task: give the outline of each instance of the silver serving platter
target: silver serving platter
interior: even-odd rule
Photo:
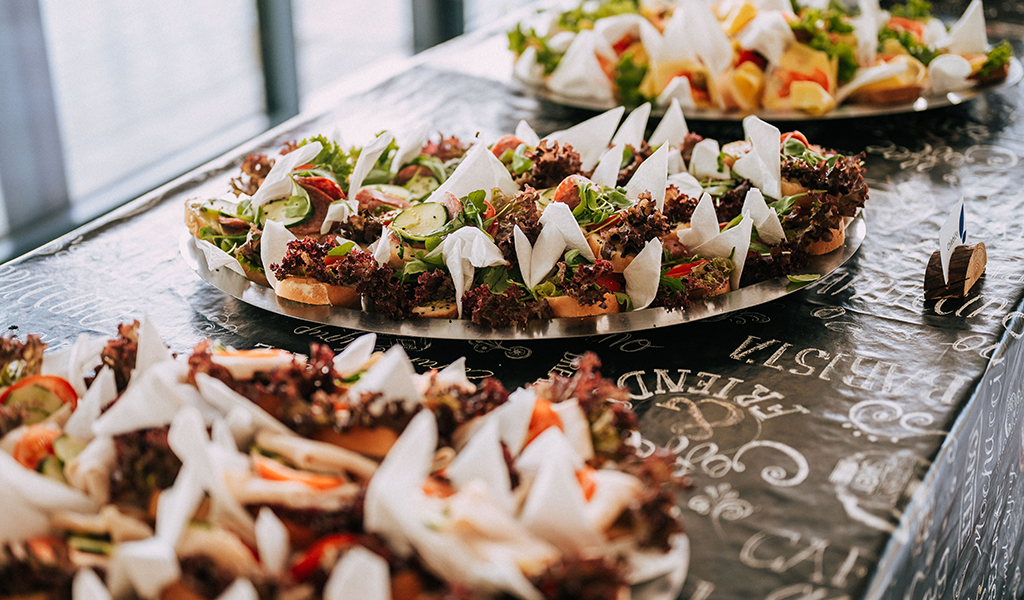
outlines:
[[[705,319],[753,307],[788,295],[802,286],[793,285],[785,275],[706,300],[694,302],[686,311],[653,308],[592,317],[558,318],[530,321],[526,327],[494,329],[477,325],[468,320],[419,318],[396,321],[368,311],[328,306],[308,305],[277,297],[272,289],[255,283],[227,268],[210,269],[202,252],[189,232],[185,231],[180,239],[179,249],[186,262],[204,280],[224,292],[248,304],[279,314],[321,324],[391,335],[445,339],[479,340],[519,340],[578,337],[645,330]],[[842,247],[826,255],[813,257],[805,272],[825,276],[842,265],[854,255],[866,235],[866,227],[862,212],[847,225],[846,240]]]
[[[795,110],[761,110],[750,112],[714,108],[700,109],[682,109],[687,120],[714,120],[741,121],[746,115],[754,114],[767,122],[783,122],[821,120],[830,120],[891,115],[918,112],[960,104],[986,93],[1015,85],[1024,77],[1024,67],[1015,56],[1011,61],[1007,78],[1001,82],[979,86],[964,91],[941,94],[922,95],[912,102],[884,105],[843,104],[831,112],[818,116]],[[525,91],[538,97],[558,104],[597,111],[605,111],[619,106],[618,102],[579,97],[566,96],[552,91],[546,87],[528,83],[513,76],[514,82]],[[652,107],[652,115],[664,114],[664,108]]]

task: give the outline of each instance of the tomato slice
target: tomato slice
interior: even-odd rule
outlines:
[[[43,459],[54,454],[53,441],[62,434],[59,430],[43,424],[29,425],[12,450],[12,455],[15,460],[27,468],[35,470]]]
[[[811,145],[804,134],[797,130],[793,130],[795,131],[788,132],[781,135],[780,141],[783,146],[787,140],[791,139],[796,139],[802,143],[809,148]]]
[[[576,472],[576,477],[584,494],[585,500],[589,502],[596,491],[597,484],[593,477],[596,471],[591,467],[588,466]]]
[[[925,27],[923,22],[905,17],[890,17],[888,23],[888,27],[893,30],[902,31],[909,33],[919,42],[923,39]]]
[[[620,292],[623,290],[620,282],[614,278],[606,275],[601,275],[596,280],[597,285],[607,289],[612,292]]]
[[[289,467],[275,460],[255,453],[253,459],[257,472],[261,478],[276,481],[296,481],[318,490],[326,490],[337,487],[343,484],[345,480],[339,477],[303,471]]]
[[[59,562],[57,548],[64,546],[64,539],[52,536],[42,536],[29,539],[26,541],[26,545],[33,556],[41,562],[47,565],[55,565]]]
[[[291,570],[292,578],[301,583],[313,574],[324,559],[328,557],[330,564],[324,565],[325,570],[329,571],[341,550],[356,543],[358,539],[352,534],[333,534],[320,539],[316,542],[292,565]]]
[[[631,34],[626,34],[616,42],[612,46],[616,56],[620,56],[638,39]]]
[[[605,228],[618,224],[622,219],[621,213],[616,213],[598,224],[589,226],[588,230],[592,232],[599,231]]]
[[[697,261],[677,265],[673,267],[666,273],[666,277],[677,278],[681,278],[690,274],[695,267],[707,261],[702,259]]]
[[[74,389],[68,381],[60,377],[51,375],[35,375],[24,378],[11,386],[0,396],[0,404],[19,407],[26,409],[28,413],[26,423],[31,424],[42,420],[58,410],[64,404],[70,404],[72,411],[77,407],[78,396]]]
[[[535,403],[528,428],[526,446],[544,431],[550,427],[556,427],[564,430],[560,416],[553,409],[551,402],[542,398],[538,398]]]
[[[455,489],[450,485],[444,481],[436,477],[431,476],[426,479],[422,485],[421,488],[426,496],[440,498],[446,498],[455,494]]]
[[[793,82],[798,81],[809,81],[818,83],[824,90],[829,91],[829,78],[827,73],[820,69],[815,68],[812,73],[804,73],[781,69],[778,70],[779,76],[783,83],[783,87],[780,91],[780,97],[788,97],[790,94],[790,88]]]
[[[499,160],[505,152],[509,150],[516,150],[523,142],[514,135],[508,134],[499,139],[492,147],[491,151]]]
[[[738,55],[735,66],[739,66],[745,62],[752,62],[760,69],[764,70],[767,64],[767,60],[757,52],[750,50],[743,50]]]
[[[710,93],[707,87],[707,81],[703,76],[699,76],[695,73],[691,72],[681,72],[677,75],[686,77],[690,83],[691,90],[691,94],[694,100],[698,102],[706,102],[710,101]]]

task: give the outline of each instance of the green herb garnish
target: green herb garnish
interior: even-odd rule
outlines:
[[[986,79],[1001,69],[1009,62],[1013,55],[1013,49],[1007,40],[1004,40],[988,52],[988,58],[979,70],[972,77],[978,79]]]

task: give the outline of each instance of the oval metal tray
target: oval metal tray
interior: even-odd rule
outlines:
[[[891,115],[918,112],[960,104],[986,93],[1015,85],[1024,77],[1024,66],[1015,56],[1011,59],[1008,77],[1003,81],[962,91],[943,94],[922,95],[913,101],[898,104],[878,105],[845,104],[828,113],[818,116],[795,110],[762,110],[750,112],[712,108],[702,109],[682,109],[687,120],[714,120],[739,121],[751,113],[768,122],[786,122],[820,120],[830,120]],[[567,96],[552,91],[544,87],[531,84],[513,77],[513,81],[526,92],[548,101],[561,105],[598,111],[605,111],[619,106],[618,102]],[[652,115],[664,114],[664,108],[652,108]]]
[[[706,300],[696,302],[686,311],[653,308],[594,317],[564,318],[531,321],[526,327],[494,329],[477,325],[468,320],[418,318],[395,321],[373,312],[329,306],[308,305],[277,297],[272,289],[255,283],[227,268],[209,269],[204,254],[196,245],[190,233],[186,230],[180,238],[179,249],[186,262],[204,280],[224,292],[248,304],[279,314],[321,324],[377,333],[413,337],[474,340],[482,339],[513,340],[578,337],[623,332],[638,331],[704,319],[756,306],[782,297],[797,290],[785,275]],[[842,247],[826,255],[813,257],[805,272],[827,275],[850,259],[860,246],[866,234],[863,212],[847,225],[846,241]]]

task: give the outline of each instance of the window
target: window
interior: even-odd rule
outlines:
[[[3,191],[2,186],[2,182],[0,182],[0,241],[8,234],[9,230],[7,219],[7,212],[4,203]],[[0,262],[3,262],[3,256],[4,252],[0,251]]]
[[[370,2],[359,0],[296,0],[293,4],[300,98],[303,108],[318,103],[318,93],[326,101],[330,101],[331,86],[344,76],[365,68],[378,61],[400,58],[412,54],[412,32],[409,0],[377,0]]]
[[[300,108],[333,101],[338,79],[379,61],[407,56],[413,52],[413,4],[442,6],[416,28],[431,31],[453,23],[436,16],[462,7],[462,0],[180,0],[174,2],[27,0],[0,4],[0,76],[8,79],[0,82],[0,132],[11,152],[0,152],[0,166],[8,193],[0,199],[0,263],[7,260],[148,191],[254,137]]]
[[[465,16],[466,30],[470,31],[486,27],[494,22],[503,18],[524,5],[523,0],[466,0],[465,9]]]
[[[251,0],[183,0],[155,3],[126,0],[82,3],[42,0],[40,4],[63,147],[69,194],[73,206],[121,201],[144,192],[262,131],[266,125],[263,82],[259,56],[256,9]]]

